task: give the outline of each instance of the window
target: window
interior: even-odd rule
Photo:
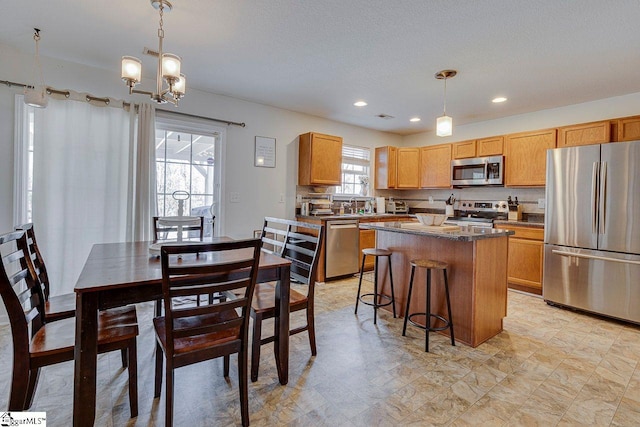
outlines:
[[[219,164],[217,152],[220,135],[214,132],[210,133],[194,129],[186,130],[184,126],[174,126],[159,119],[156,125],[156,169],[158,216],[177,216],[179,207],[178,200],[174,199],[173,194],[177,191],[185,191],[190,194],[190,198],[184,202],[182,215],[205,216],[204,236],[212,236],[214,231],[213,223],[216,213],[218,180],[216,178],[219,174]]]
[[[14,224],[21,224],[32,222],[33,166],[34,128],[34,107],[27,106],[23,101],[23,95],[16,96],[15,111],[16,114],[14,166],[15,170],[14,177]]]
[[[343,144],[342,151],[342,185],[336,188],[336,194],[351,195],[360,195],[364,185],[368,186],[369,181],[370,159],[370,151],[368,148],[346,145]]]

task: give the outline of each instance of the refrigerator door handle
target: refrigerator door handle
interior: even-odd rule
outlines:
[[[600,176],[599,207],[599,233],[605,234],[606,210],[607,188],[607,161],[602,161],[600,169]]]
[[[616,262],[620,263],[629,264],[640,265],[640,261],[629,260],[613,258],[606,257],[594,255],[582,254],[558,250],[554,250],[550,251],[554,254],[564,256],[580,258],[598,260],[612,262]]]
[[[592,219],[592,233],[597,233],[598,231],[597,227],[598,221],[598,207],[599,203],[598,196],[598,184],[599,166],[599,162],[593,162],[592,175],[592,186],[591,190],[592,198],[592,209],[591,213]]]

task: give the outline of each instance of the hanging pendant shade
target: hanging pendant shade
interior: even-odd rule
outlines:
[[[47,88],[44,83],[42,67],[40,61],[39,51],[40,29],[34,28],[35,32],[33,38],[35,42],[35,53],[33,79],[33,86],[26,86],[24,92],[24,101],[27,105],[38,108],[45,108],[48,104],[48,99]],[[36,75],[40,77],[36,82]]]
[[[456,76],[457,72],[456,70],[444,70],[435,74],[435,78],[440,80],[444,80],[444,100],[443,115],[437,118],[436,123],[436,135],[440,137],[451,136],[453,127],[453,119],[446,114],[446,79]]]

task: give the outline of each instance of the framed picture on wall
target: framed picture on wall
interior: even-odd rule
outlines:
[[[259,167],[266,167],[275,168],[276,160],[276,139],[267,137],[257,136],[255,138],[255,145],[254,166]]]

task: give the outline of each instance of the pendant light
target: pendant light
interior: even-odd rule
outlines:
[[[443,70],[435,74],[435,78],[439,80],[444,80],[444,102],[443,115],[437,118],[436,123],[436,135],[442,137],[447,136],[451,136],[452,132],[453,122],[452,117],[446,115],[446,81],[448,78],[452,78],[457,75],[457,70]]]
[[[48,100],[47,89],[44,83],[42,66],[40,61],[39,50],[40,31],[38,28],[34,28],[35,54],[33,76],[33,86],[26,85],[24,92],[24,101],[27,105],[39,108],[45,108],[48,104]],[[39,78],[38,82],[36,76],[36,74]]]
[[[158,58],[156,74],[156,92],[145,91],[134,89],[135,85],[141,81],[142,65],[140,59],[130,56],[123,56],[121,63],[121,78],[129,88],[129,93],[145,94],[158,103],[163,103],[170,102],[177,106],[180,99],[184,96],[186,89],[186,80],[185,75],[180,72],[181,68],[181,58],[176,55],[163,52],[163,41],[164,37],[163,22],[163,15],[165,11],[168,12],[172,10],[172,4],[167,0],[150,0],[153,7],[159,10],[158,52],[153,52],[149,49],[145,49],[147,53]],[[165,82],[168,87],[164,88]]]

